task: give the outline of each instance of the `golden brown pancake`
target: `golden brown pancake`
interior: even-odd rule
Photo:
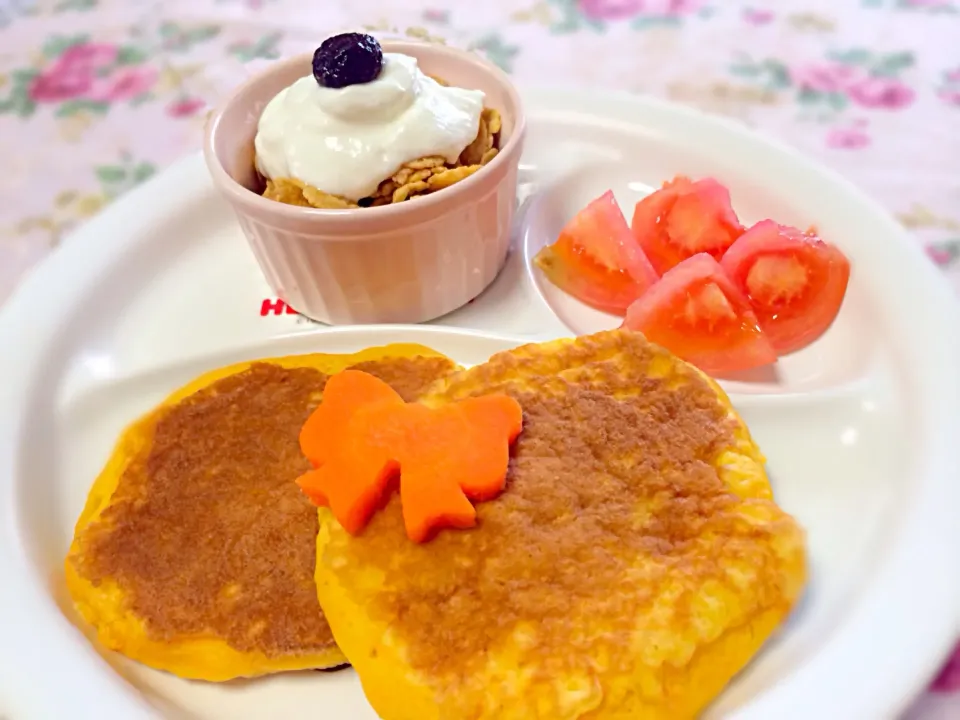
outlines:
[[[127,429],[90,493],[65,564],[67,584],[78,612],[95,628],[101,644],[145,664],[187,678],[219,681],[288,670],[334,667],[345,663],[318,604],[314,583],[316,512],[293,481],[310,467],[297,443],[301,426],[320,401],[327,376],[351,365],[381,377],[410,401],[432,383],[455,369],[452,362],[421,346],[396,345],[352,355],[303,355],[240,364],[209,373],[169,397],[162,405]]]
[[[320,509],[316,578],[319,598],[338,643],[358,672],[369,701],[384,720],[511,720],[596,718],[676,720],[696,716],[757,651],[792,608],[805,582],[804,536],[797,524],[774,503],[762,456],[722,390],[698,371],[630,331],[613,331],[582,338],[520,347],[443,380],[421,400],[432,406],[494,391],[514,396],[524,408],[524,428],[514,448],[505,491],[498,499],[479,504],[477,528],[445,531],[421,546],[406,539],[397,495],[358,536],[349,536],[326,509]]]

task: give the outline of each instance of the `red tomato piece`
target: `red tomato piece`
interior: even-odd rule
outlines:
[[[660,345],[709,374],[727,373],[759,367],[776,361],[776,353],[761,329],[747,299],[728,278],[714,258],[704,252],[685,260],[664,274],[661,279],[629,308],[622,327],[642,332],[650,341]]]
[[[736,285],[750,300],[761,327],[778,353],[782,355],[801,349],[818,338],[830,327],[840,310],[848,284],[850,269],[849,261],[838,248],[822,240],[813,232],[802,232],[796,228],[780,225],[771,220],[763,220],[752,227],[727,251],[720,264]]]
[[[659,278],[632,233],[610,190],[584,207],[563,229],[557,241],[541,250],[534,260],[551,282],[588,305],[604,311],[622,315],[628,306]]]
[[[679,176],[636,204],[632,222],[632,229],[637,239],[656,271],[662,274],[684,260],[698,253],[706,252],[719,261],[723,254],[744,231],[732,207],[728,190],[713,178],[706,178],[693,182],[684,176]]]

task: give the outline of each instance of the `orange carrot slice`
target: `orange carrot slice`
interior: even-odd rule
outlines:
[[[328,506],[341,525],[351,534],[361,533],[375,510],[385,502],[392,480],[399,471],[401,501],[406,533],[413,542],[425,542],[440,528],[469,528],[476,524],[476,511],[472,503],[492,499],[503,490],[509,461],[509,446],[522,430],[522,410],[515,400],[503,394],[472,398],[435,409],[403,401],[387,384],[366,373],[348,370],[329,379],[323,401],[304,426],[300,438],[302,450],[317,468],[296,480],[306,495],[317,505]]]
[[[302,428],[299,438],[301,452],[317,466],[323,463],[330,448],[336,448],[346,429],[347,422],[356,410],[366,405],[381,403],[404,405],[403,400],[389,385],[368,373],[348,369],[330,377],[326,385],[322,403],[310,416]]]

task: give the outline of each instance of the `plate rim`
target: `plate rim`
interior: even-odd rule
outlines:
[[[936,303],[941,337],[929,365],[948,401],[925,402],[923,415],[937,428],[934,437],[925,438],[937,452],[926,460],[916,501],[901,520],[901,527],[883,567],[871,579],[868,591],[858,604],[857,618],[850,618],[792,676],[766,689],[732,714],[741,720],[784,718],[801,709],[805,717],[817,708],[841,716],[887,717],[892,702],[901,711],[912,699],[926,678],[933,674],[955,641],[947,631],[950,624],[956,630],[960,619],[960,576],[916,577],[914,558],[904,551],[917,547],[936,553],[941,561],[956,561],[960,530],[946,525],[960,503],[956,437],[960,437],[960,306],[945,278],[928,262],[917,244],[881,206],[833,170],[804,156],[801,152],[732,120],[669,102],[623,92],[520,86],[520,94],[533,119],[537,110],[628,122],[631,115],[704,125],[707,130],[732,134],[782,154],[784,160],[818,174],[858,203],[858,210],[873,215],[897,241],[899,258],[931,304]],[[132,250],[121,227],[140,226],[167,216],[164,209],[182,203],[194,191],[207,189],[209,182],[199,151],[174,163],[149,181],[128,193],[76,231],[33,270],[0,308],[0,338],[15,338],[18,352],[0,354],[0,367],[7,382],[0,384],[0,574],[20,581],[0,586],[0,603],[14,615],[45,611],[47,624],[14,623],[4,645],[9,651],[18,645],[26,651],[17,658],[0,649],[0,679],[7,678],[2,702],[15,705],[17,700],[42,708],[50,700],[50,708],[69,697],[75,714],[102,717],[102,694],[122,687],[126,692],[110,693],[116,699],[107,716],[150,717],[146,706],[117,675],[76,669],[67,660],[106,663],[62,614],[29,568],[16,530],[13,478],[16,475],[17,442],[23,429],[15,409],[22,408],[37,380],[31,364],[69,322],[71,311],[117,256]],[[880,658],[885,651],[896,650],[898,663],[875,660],[874,673],[859,683],[849,684],[855,670],[842,673],[827,685],[819,668],[826,661],[835,667],[862,662],[865,655]],[[943,618],[938,630],[931,621],[919,632],[907,622],[892,625],[876,622],[893,610],[921,609],[925,616]],[[30,688],[29,678],[52,674],[60,684],[60,693],[46,693],[40,687]],[[466,328],[410,326],[434,334],[496,335]],[[907,592],[895,590],[905,584],[915,588],[933,583],[936,590],[922,594],[915,602],[904,602]],[[34,647],[64,647],[52,666]],[[874,648],[861,642],[872,634],[862,628],[884,628],[884,638],[875,639]],[[328,332],[343,332],[344,328],[324,329],[314,336],[321,342]],[[878,591],[886,587],[894,593],[895,603]],[[898,671],[910,661],[915,671]],[[156,204],[155,197],[170,197],[171,201]],[[893,612],[906,621],[908,613]],[[854,649],[850,635],[859,638]]]

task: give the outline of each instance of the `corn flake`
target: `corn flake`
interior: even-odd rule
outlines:
[[[303,196],[312,207],[320,209],[346,209],[358,207],[358,204],[344,198],[326,193],[311,186],[305,186],[302,192]]]
[[[431,187],[428,182],[422,181],[417,181],[406,184],[398,188],[394,192],[392,198],[392,203],[399,203],[420,194]]]
[[[413,169],[414,170],[421,170],[431,168],[437,168],[445,166],[445,159],[441,156],[428,156],[411,162],[405,163],[404,167]]]
[[[459,164],[468,166],[479,164],[484,154],[493,147],[494,139],[491,133],[485,117],[481,116],[479,123],[478,134],[474,141],[464,149],[459,158]]]
[[[397,188],[397,184],[391,179],[389,179],[384,181],[380,184],[372,197],[375,199],[382,197],[392,197],[393,192]]]
[[[500,114],[497,110],[490,108],[484,108],[482,116],[485,120],[489,130],[492,135],[496,135],[500,133],[502,128],[502,119]]]
[[[341,209],[361,207],[376,207],[401,202],[448,187],[476,172],[493,159],[499,152],[502,117],[496,109],[484,108],[479,119],[477,137],[463,150],[456,163],[450,164],[441,156],[427,156],[407,162],[391,177],[381,182],[373,194],[357,203],[345,198],[329,194],[292,178],[280,178],[267,181],[263,197],[292,205],[330,209]],[[442,85],[448,84],[440,78],[433,77]]]
[[[265,198],[292,205],[309,207],[310,203],[306,200],[303,194],[304,184],[297,180],[290,178],[278,178],[274,180],[268,180],[266,184],[266,188],[263,194]]]
[[[429,188],[433,191],[439,190],[448,187],[478,171],[483,166],[479,165],[474,165],[470,166],[461,166],[449,169],[431,176],[427,182]]]

